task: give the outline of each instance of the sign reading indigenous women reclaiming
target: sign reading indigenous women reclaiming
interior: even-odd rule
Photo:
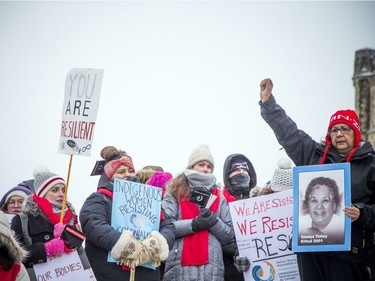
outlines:
[[[62,113],[62,119],[60,131],[60,139],[58,152],[65,154],[90,156],[91,147],[93,139],[95,126],[99,103],[100,93],[103,75],[103,69],[79,69],[75,68],[68,72],[65,82],[65,94]]]
[[[113,196],[111,222],[111,226],[119,232],[130,230],[136,239],[141,241],[147,237],[152,231],[157,230],[158,232],[160,225],[160,218],[162,194],[162,189],[144,184],[116,178],[114,181]],[[115,262],[109,251],[108,261]],[[149,263],[142,266],[151,268],[155,268]]]
[[[289,248],[293,223],[293,190],[289,190],[281,192],[237,201],[229,203],[239,254],[242,257],[246,256],[251,261],[251,268],[244,273],[245,281],[253,280],[258,281],[268,280],[266,281],[300,280],[296,257]]]

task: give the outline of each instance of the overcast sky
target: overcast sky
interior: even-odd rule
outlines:
[[[68,197],[78,210],[88,195],[96,189],[98,178],[89,176],[103,146],[112,145],[127,151],[133,158],[136,170],[148,165],[159,165],[174,175],[185,169],[191,149],[201,143],[208,143],[215,160],[214,173],[221,183],[224,159],[231,153],[243,153],[252,161],[258,176],[258,185],[262,186],[272,177],[278,159],[284,155],[272,131],[260,116],[259,102],[259,82],[266,77],[274,79],[274,96],[296,123],[316,140],[323,139],[330,115],[339,109],[355,108],[355,92],[352,81],[354,67],[355,51],[365,48],[375,48],[375,2],[256,2],[250,1],[230,2],[182,2],[178,1],[156,2],[0,2],[0,114],[2,158],[0,184],[0,196],[21,181],[32,178],[34,168],[42,164],[66,179],[70,155],[57,153],[66,74],[73,68],[99,68],[104,70],[98,113],[91,156],[74,156],[70,178]]]

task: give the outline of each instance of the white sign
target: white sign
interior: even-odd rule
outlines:
[[[99,104],[100,93],[103,75],[103,69],[73,69],[66,75],[65,86],[65,94],[62,113],[62,121],[60,127],[60,139],[58,152],[65,154],[90,156]]]
[[[300,280],[299,272],[296,257],[289,249],[292,234],[293,218],[293,190],[289,190],[281,192],[237,201],[229,203],[236,239],[240,256],[246,256],[251,262],[251,268],[244,273],[245,280],[248,281],[252,280],[259,281],[265,280],[269,281]]]
[[[77,251],[73,251],[72,253],[67,254],[63,254],[62,256],[54,258],[45,263],[37,264],[33,266],[35,275],[37,281],[46,281],[50,280],[69,281],[75,280],[84,281],[88,280],[92,281],[96,280],[96,279],[92,271],[91,267],[85,270]]]

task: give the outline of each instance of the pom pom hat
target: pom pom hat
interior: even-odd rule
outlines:
[[[65,185],[65,180],[61,177],[55,174],[50,172],[46,167],[39,167],[35,169],[34,170],[33,174],[35,179],[34,183],[34,187],[36,195],[40,197],[44,197],[49,190],[54,186],[59,183],[61,183]]]
[[[192,169],[192,167],[196,164],[201,161],[208,161],[212,166],[214,170],[214,160],[212,155],[207,144],[201,144],[193,149],[189,157],[188,162],[187,169]]]
[[[293,182],[292,163],[290,159],[286,157],[279,159],[277,163],[278,167],[275,171],[272,179],[270,183],[270,188],[274,191],[282,191],[290,189],[293,187]]]

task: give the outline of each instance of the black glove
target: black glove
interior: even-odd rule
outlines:
[[[250,262],[247,257],[234,256],[234,264],[237,269],[240,273],[246,272],[250,267]]]
[[[215,225],[217,222],[218,221],[216,213],[212,212],[208,209],[202,209],[200,213],[196,218],[192,220],[192,228],[193,232],[196,232],[202,230],[207,229]]]

